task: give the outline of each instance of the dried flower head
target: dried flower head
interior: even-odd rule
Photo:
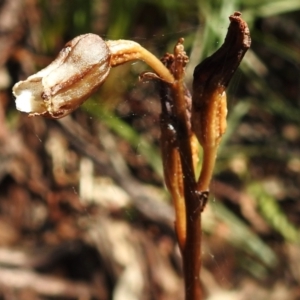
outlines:
[[[109,48],[106,44],[98,35],[92,34],[86,34],[79,36],[68,42],[60,52],[57,58],[47,67],[23,81],[18,82],[13,88],[13,93],[16,98],[16,106],[18,110],[29,113],[31,116],[40,115],[52,118],[61,118],[75,110],[80,105],[104,82],[110,70],[110,62],[111,56]]]

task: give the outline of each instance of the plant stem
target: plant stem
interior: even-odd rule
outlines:
[[[199,213],[190,215],[187,208],[187,214],[189,218],[187,222],[187,234],[185,246],[184,250],[182,254],[183,258],[184,273],[185,287],[185,300],[197,300],[202,299],[202,292],[200,282],[201,256],[201,214],[199,209]],[[186,200],[191,202],[195,201],[195,193],[190,192],[190,193],[185,194]]]
[[[201,296],[200,284],[199,277],[201,265],[201,212],[198,208],[199,203],[196,191],[196,185],[192,157],[192,153],[190,143],[190,139],[186,125],[182,119],[179,119],[178,129],[178,143],[182,167],[183,175],[184,195],[186,211],[186,238],[182,252],[185,284],[185,300],[199,300]],[[180,98],[180,94],[177,94],[177,99]],[[179,114],[178,117],[183,117],[184,115]]]
[[[172,87],[173,92],[175,125],[177,134],[177,141],[181,162],[183,177],[184,195],[186,211],[186,240],[182,251],[185,286],[185,300],[197,300],[201,299],[201,291],[199,278],[201,265],[201,212],[198,208],[199,203],[196,191],[196,185],[193,158],[191,145],[192,135],[190,128],[190,121],[187,115],[187,105],[185,97],[186,94],[183,80],[184,78],[184,68],[185,54],[182,43],[184,42],[182,38],[175,47],[174,51],[175,61],[174,76],[176,80]]]

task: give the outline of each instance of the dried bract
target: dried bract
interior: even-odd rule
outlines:
[[[236,12],[228,18],[231,21],[224,44],[211,56],[207,58],[196,67],[194,72],[193,91],[192,120],[192,126],[202,147],[217,147],[226,128],[226,115],[227,111],[225,90],[229,83],[233,75],[250,46],[251,42],[249,29],[245,21],[241,20],[241,13]]]
[[[16,98],[16,106],[18,110],[29,113],[31,116],[40,115],[52,118],[60,118],[65,116],[73,111],[86,100],[93,93],[94,93],[107,77],[110,70],[110,59],[111,55],[109,49],[104,41],[98,36],[94,34],[87,34],[79,36],[68,42],[60,52],[57,58],[47,67],[23,81],[18,82],[13,88],[13,93]]]

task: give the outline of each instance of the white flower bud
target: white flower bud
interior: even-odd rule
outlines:
[[[105,42],[98,36],[94,34],[87,34],[79,36],[68,42],[60,52],[57,58],[47,67],[35,74],[27,78],[27,80],[18,82],[13,88],[13,93],[16,98],[16,106],[18,110],[28,113],[32,116],[37,115],[41,115],[52,118],[60,118],[70,113],[85,101],[105,80],[110,70],[110,62],[111,56],[110,51]]]

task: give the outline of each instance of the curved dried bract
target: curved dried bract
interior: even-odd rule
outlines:
[[[211,56],[207,58],[196,67],[194,71],[193,92],[192,117],[192,127],[202,147],[213,147],[217,146],[226,128],[226,114],[227,114],[225,90],[228,84],[246,52],[249,49],[251,42],[249,29],[245,21],[242,20],[238,11],[229,17],[231,22],[223,45]]]
[[[191,119],[192,127],[203,149],[203,161],[200,176],[197,183],[197,191],[201,193],[209,190],[209,186],[216,159],[217,151],[221,138],[226,129],[226,117],[227,113],[226,94],[225,90],[234,73],[251,44],[250,33],[246,22],[241,19],[239,11],[229,17],[231,22],[223,45],[211,56],[207,58],[196,67],[194,73],[192,107],[192,115]]]

